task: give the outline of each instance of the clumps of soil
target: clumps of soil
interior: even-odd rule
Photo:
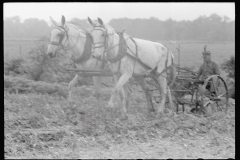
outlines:
[[[67,85],[66,83],[56,84],[58,83],[52,84],[41,81],[34,81],[26,79],[19,77],[4,76],[4,90],[5,90],[9,93],[22,93],[26,94],[27,93],[37,93],[53,95],[56,94],[65,97],[67,96]]]
[[[108,108],[107,104],[110,98],[111,90],[104,92],[98,101],[94,95],[94,87],[82,86],[76,87],[73,91],[73,103],[69,103],[61,94],[53,94],[47,90],[40,94],[36,88],[33,93],[27,91],[20,94],[16,94],[7,90],[4,91],[4,109],[5,131],[4,135],[5,143],[5,156],[10,157],[38,157],[61,158],[59,157],[72,158],[80,158],[86,156],[88,150],[92,151],[97,150],[108,151],[115,146],[122,145],[129,146],[139,144],[152,144],[161,140],[163,148],[167,148],[167,144],[174,144],[174,146],[182,146],[186,148],[188,158],[192,158],[196,155],[207,154],[216,157],[228,158],[235,153],[234,147],[235,143],[235,102],[232,102],[227,114],[220,112],[215,113],[209,117],[199,117],[192,114],[183,113],[168,115],[163,115],[159,117],[153,116],[147,112],[146,101],[142,100],[144,96],[142,93],[135,93],[131,95],[127,120],[121,120],[121,104],[118,97],[115,101],[114,108]],[[57,93],[67,92],[66,86],[56,88],[54,84],[44,84],[44,86],[53,85],[49,87]],[[6,85],[5,89],[11,89],[19,81],[5,80],[10,83]],[[23,82],[21,88],[26,88],[26,86],[36,86],[41,84],[28,85]],[[143,154],[144,150],[138,150]],[[155,159],[158,156],[154,155]]]

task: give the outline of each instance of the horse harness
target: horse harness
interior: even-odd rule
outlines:
[[[86,35],[86,42],[84,48],[83,54],[79,58],[75,58],[72,54],[71,60],[75,63],[80,63],[87,60],[91,57],[91,46],[93,43],[92,37],[91,37],[90,33],[87,32]],[[66,50],[69,50],[73,48],[77,45],[80,35],[81,34],[78,34],[76,42],[73,46],[68,46],[68,45],[64,47],[62,43],[63,40],[65,36],[67,36],[67,40],[69,43],[69,39],[68,30],[67,30],[63,27],[62,26],[59,26],[55,28],[58,29],[62,32],[59,34],[60,38],[59,42],[50,41],[49,44],[60,46],[61,46],[61,50],[62,48],[66,53]]]
[[[59,33],[60,38],[59,42],[51,41],[50,40],[49,44],[54,45],[61,46],[63,49],[64,47],[62,43],[63,39],[66,34],[68,40],[68,38],[69,38],[67,30],[63,27],[62,26],[59,26],[55,28],[61,31],[60,35]]]
[[[84,48],[84,52],[83,50],[82,56],[80,56],[79,58],[75,58],[73,55],[71,58],[74,63],[80,63],[87,60],[91,57],[91,46],[93,41],[91,36],[90,33],[87,33],[86,35],[87,37],[86,42]]]
[[[104,62],[104,64],[109,61],[110,63],[114,63],[118,61],[119,61],[119,64],[117,74],[120,72],[121,60],[124,56],[128,56],[139,62],[143,67],[150,71],[149,73],[154,70],[156,71],[157,67],[157,66],[153,69],[141,61],[138,56],[138,48],[137,44],[133,38],[134,37],[130,36],[126,39],[124,39],[123,34],[124,34],[124,30],[121,32],[117,32],[117,35],[118,33],[120,39],[118,44],[109,48],[108,47],[107,41],[108,35],[107,33],[106,35],[106,29],[103,27],[99,27],[96,29],[93,30],[99,30],[103,31],[104,38],[104,42],[98,42],[94,44],[94,48],[106,47],[105,48],[103,54],[101,58],[95,57],[95,58]],[[117,46],[119,46],[119,48],[117,56],[113,57],[111,57],[107,52]],[[136,49],[136,54],[134,54],[132,50],[129,47],[126,42],[129,38],[130,39],[134,42]],[[167,52],[167,57],[165,63],[165,68],[162,72],[157,74],[157,76],[161,75],[164,71],[167,71],[170,66],[169,67],[167,66],[169,53],[170,52],[168,48],[166,47],[168,51]],[[128,48],[132,53],[134,55],[129,54],[127,51]],[[99,43],[104,45],[102,45],[95,47],[95,44],[99,44]],[[108,34],[110,35],[112,35],[113,34]],[[135,55],[137,56],[132,56]],[[173,63],[173,58],[172,61]],[[104,29],[101,29],[102,28]]]

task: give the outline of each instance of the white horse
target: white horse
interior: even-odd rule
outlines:
[[[88,40],[92,37],[88,36],[88,32],[86,30],[82,30],[76,26],[70,23],[66,23],[64,18],[66,17],[62,16],[61,24],[60,25],[50,17],[51,22],[53,23],[55,27],[51,32],[51,37],[50,42],[48,46],[48,49],[47,54],[52,58],[56,57],[57,51],[60,49],[71,50],[73,54],[75,66],[79,69],[102,69],[103,65],[103,62],[96,59],[91,56],[91,46],[85,46],[88,38]],[[93,82],[95,86],[95,96],[96,96],[98,100],[102,92],[101,89],[101,84],[102,78],[98,76],[93,76]],[[71,101],[72,97],[72,90],[73,88],[81,77],[77,74],[69,84],[69,96],[68,100]],[[146,90],[146,86],[145,85],[142,81],[138,81],[138,83],[144,91]],[[119,80],[118,79],[117,75],[113,75],[115,83]],[[83,49],[87,47],[89,49],[86,53]],[[121,100],[123,96],[123,92],[121,92],[120,96]],[[128,89],[126,93],[130,93]],[[150,96],[146,95],[146,98]],[[148,94],[146,91],[145,94]],[[151,107],[148,108],[151,110]],[[89,45],[92,45],[92,41],[91,44]],[[150,106],[150,102],[149,105]]]
[[[54,25],[55,27],[51,32],[50,42],[48,46],[47,54],[52,58],[56,57],[57,51],[61,49],[70,50],[72,51],[72,59],[75,65],[78,69],[99,69],[103,66],[103,62],[99,61],[92,57],[91,50],[92,40],[90,34],[88,37],[88,33],[84,28],[83,30],[73,24],[65,22],[65,18],[66,17],[62,16],[61,23],[60,25],[50,17],[51,21]],[[96,96],[98,100],[101,93],[101,77],[97,76],[93,76],[93,80],[95,87],[95,91],[94,95]],[[68,100],[71,101],[72,97],[72,90],[74,86],[75,86],[80,78],[81,77],[77,74],[69,84],[69,96]],[[85,47],[85,46],[88,40],[89,45]]]
[[[127,118],[128,97],[126,91],[126,84],[133,75],[137,76],[152,75],[158,83],[160,87],[161,93],[161,102],[159,107],[157,111],[157,116],[164,111],[167,91],[167,71],[170,71],[170,80],[169,87],[174,83],[176,76],[176,72],[175,67],[173,64],[173,55],[170,50],[163,45],[159,43],[141,39],[136,38],[132,38],[132,37],[124,33],[124,40],[127,46],[127,55],[117,61],[113,62],[109,62],[109,67],[113,73],[120,73],[120,77],[117,83],[112,92],[110,101],[109,102],[110,107],[113,107],[113,101],[115,94],[120,91],[124,92],[124,96],[122,100],[123,116]],[[93,22],[89,17],[88,19],[89,23],[93,26],[93,31],[91,31],[94,46],[93,55],[96,59],[109,59],[106,57],[116,57],[120,48],[119,44],[124,42],[120,42],[120,37],[110,25],[106,24],[105,25],[99,17],[97,22]]]

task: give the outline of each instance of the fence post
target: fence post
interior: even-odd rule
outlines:
[[[176,48],[178,52],[178,67],[180,68],[180,43],[177,48]],[[178,76],[179,74],[180,69],[178,69]]]

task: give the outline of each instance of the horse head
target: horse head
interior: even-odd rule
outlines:
[[[50,42],[48,46],[47,54],[48,54],[50,58],[55,58],[58,51],[58,50],[62,49],[67,50],[71,50],[72,52],[72,58],[71,56],[72,61],[80,67],[83,68],[91,68],[98,67],[95,65],[101,65],[101,63],[98,63],[96,58],[91,57],[92,53],[92,48],[93,42],[92,37],[89,32],[92,30],[88,31],[80,24],[77,24],[77,26],[71,23],[65,23],[65,18],[66,17],[62,16],[61,25],[60,25],[50,17],[51,21],[54,25],[55,27],[51,32]]]
[[[50,19],[52,23],[55,27],[51,32],[50,35],[50,42],[48,46],[47,54],[52,58],[56,57],[56,51],[57,51],[62,48],[63,48],[64,45],[66,45],[68,37],[68,28],[66,24],[65,23],[65,18],[66,17],[62,16],[61,25],[60,25],[50,17]]]
[[[50,42],[48,46],[47,54],[52,58],[56,57],[56,55],[57,51],[61,49],[68,50],[73,49],[77,44],[79,49],[80,48],[83,50],[85,44],[87,31],[85,30],[86,29],[82,30],[78,27],[70,23],[66,23],[65,17],[63,16],[62,15],[61,23],[60,25],[50,17],[50,19],[52,23],[55,27],[51,32],[50,37]],[[80,41],[85,41],[81,43],[77,43]]]
[[[92,49],[93,53],[93,57],[102,60],[103,58],[104,53],[107,51],[109,44],[111,37],[109,37],[115,33],[114,29],[110,26],[106,24],[104,24],[102,20],[99,18],[98,17],[98,21],[92,22],[92,20],[88,17],[89,24],[90,23],[93,27],[93,31],[92,29],[91,34],[93,41],[93,47]]]

